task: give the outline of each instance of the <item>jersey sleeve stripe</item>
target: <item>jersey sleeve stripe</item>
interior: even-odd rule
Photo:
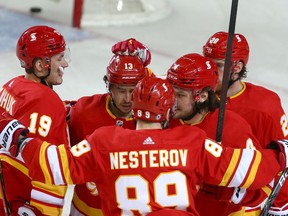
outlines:
[[[254,157],[254,151],[248,151],[244,149],[243,148],[239,164],[238,165],[235,173],[231,181],[228,186],[229,187],[237,187],[241,185],[245,179],[246,176],[249,171],[249,169]]]
[[[45,183],[51,184],[53,183],[51,178],[49,174],[50,173],[48,169],[48,165],[46,159],[46,157],[41,157],[42,155],[46,155],[45,153],[49,144],[50,143],[44,142],[43,143],[41,146],[39,154],[39,163],[41,164],[41,168],[45,179]]]
[[[33,189],[31,193],[31,198],[35,200],[40,200],[38,201],[43,202],[54,205],[63,206],[64,204],[64,196],[63,198],[59,198],[57,197],[42,191]]]
[[[220,184],[218,185],[222,186],[226,186],[229,182],[230,179],[233,174],[238,162],[239,158],[241,154],[241,153],[240,149],[235,149],[233,152],[233,154],[231,158],[231,160],[227,169],[222,179]]]
[[[40,210],[43,215],[61,215],[62,209],[62,207],[57,207],[52,205],[50,206],[46,204],[46,205],[41,202],[40,202],[37,200],[35,200],[31,199],[30,204]]]
[[[18,168],[16,169],[20,171],[27,176],[29,176],[29,172],[28,168],[23,165],[24,164],[19,163],[19,161],[14,160],[16,159],[11,159],[10,156],[2,155],[0,155],[0,159],[3,161],[4,161],[12,166]]]
[[[244,185],[242,186],[245,188],[246,188],[250,187],[253,182],[254,182],[257,172],[259,165],[261,161],[262,157],[261,153],[258,151],[254,151],[256,152],[255,157],[255,159],[252,165],[250,173],[249,171],[246,172],[250,174],[249,175],[246,179],[246,181]],[[243,150],[246,151],[248,150]]]
[[[63,171],[64,178],[67,184],[73,184],[73,182],[71,176],[69,165],[69,163],[65,147],[65,145],[60,145],[59,147],[58,145],[59,152],[61,159],[62,163]]]
[[[265,187],[261,188],[266,194],[268,197],[272,191],[272,188],[269,186],[263,186]]]
[[[85,215],[103,215],[102,211],[100,209],[94,208],[90,206],[86,203],[81,200],[75,192],[73,196],[73,201],[71,205],[71,213],[75,213],[71,215],[83,215],[82,214],[82,213],[80,214],[78,210],[77,209],[77,208],[82,210]]]
[[[49,162],[50,170],[52,171],[53,175],[53,179],[54,183],[58,185],[62,185],[65,184],[65,183],[62,176],[61,167],[58,156],[57,151],[57,146],[52,145],[47,148],[47,158]]]

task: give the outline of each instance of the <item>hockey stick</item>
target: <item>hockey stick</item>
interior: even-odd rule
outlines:
[[[281,174],[275,186],[274,186],[272,191],[264,205],[262,210],[260,216],[267,216],[268,214],[268,212],[273,203],[286,180],[288,176],[288,168],[286,168]]]
[[[220,104],[218,118],[216,134],[216,141],[221,143],[222,139],[223,126],[224,122],[224,117],[226,105],[228,86],[229,80],[229,76],[231,69],[232,50],[235,28],[237,12],[238,4],[238,0],[232,0],[231,10],[230,17],[228,35],[226,52],[225,59],[224,72],[223,77],[221,94],[220,99]]]
[[[2,199],[5,212],[6,216],[12,215],[11,214],[11,210],[10,205],[7,199],[6,194],[5,184],[3,176],[2,163],[0,158],[0,185],[1,183],[0,192],[2,195]]]

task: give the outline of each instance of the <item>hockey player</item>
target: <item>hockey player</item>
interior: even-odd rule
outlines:
[[[32,186],[31,185],[31,179],[28,174],[28,170],[25,164],[21,161],[13,157],[10,153],[3,149],[0,149],[1,177],[2,175],[3,180],[1,183],[1,187],[0,198],[2,199],[0,202],[0,215],[7,215],[16,216],[20,215],[31,216],[38,216],[43,215],[38,210],[30,205],[29,204]],[[6,201],[4,197],[4,196],[6,196]],[[21,184],[18,182],[21,181]]]
[[[65,182],[69,184],[76,184],[94,181],[97,185],[102,202],[102,208],[104,215],[145,215],[151,212],[167,208],[187,211],[197,216],[193,201],[195,193],[195,183],[202,180],[206,183],[232,187],[240,186],[254,188],[258,188],[269,183],[280,170],[277,157],[281,156],[283,167],[287,167],[287,140],[274,143],[279,149],[280,153],[270,150],[260,151],[249,149],[237,149],[227,148],[208,138],[205,132],[197,127],[181,126],[170,129],[165,129],[175,109],[175,92],[167,81],[154,77],[144,77],[137,85],[132,94],[132,108],[136,122],[136,130],[125,129],[116,125],[98,128],[84,140],[71,148],[66,145],[55,146],[36,138],[32,139],[19,135],[24,129],[18,121],[12,118],[4,111],[0,116],[0,131],[2,135],[6,135],[10,139],[0,141],[8,150],[15,142],[33,178],[48,183],[58,183]]]
[[[4,84],[0,92],[0,106],[2,107],[14,117],[20,120],[29,130],[28,137],[37,137],[49,142],[58,143],[63,143],[68,145],[66,119],[66,114],[63,103],[60,98],[52,88],[55,85],[59,85],[62,83],[64,70],[68,65],[67,55],[69,51],[66,46],[66,43],[62,35],[53,28],[46,26],[33,26],[24,31],[19,38],[16,48],[16,54],[22,66],[25,70],[25,75],[16,77]],[[31,201],[27,200],[32,205],[38,208],[44,215],[61,215],[62,208],[64,204],[64,196],[66,191],[66,187],[47,185],[41,183],[32,181]]]
[[[226,108],[235,112],[242,116],[250,125],[256,137],[259,141],[263,148],[267,147],[271,140],[284,139],[288,139],[288,121],[281,104],[279,96],[274,92],[263,87],[247,82],[242,81],[247,75],[247,65],[249,57],[249,46],[245,37],[241,34],[234,34],[232,53],[232,69],[229,76],[229,85],[227,95],[227,103]],[[217,87],[217,91],[220,95],[222,83],[224,68],[228,34],[227,32],[217,32],[209,38],[203,47],[203,55],[212,59],[218,67],[219,75],[219,82]],[[272,215],[279,215],[288,214],[288,183],[285,183],[282,189],[275,200],[273,210],[269,212]],[[247,210],[250,216],[252,210]],[[259,215],[259,210],[254,214]],[[271,190],[266,192],[269,194]]]
[[[215,92],[218,81],[218,70],[216,64],[210,59],[195,53],[191,53],[182,56],[174,62],[167,72],[167,80],[173,85],[177,98],[177,109],[173,118],[170,124],[171,127],[183,124],[196,126],[204,130],[209,138],[215,139],[216,135],[219,111],[219,100]],[[258,200],[241,200],[244,198],[238,192],[238,187],[233,194],[231,188],[217,187],[218,186],[208,187],[204,183],[201,187],[195,199],[195,206],[200,215],[212,215],[223,216],[227,215],[233,210],[229,208],[231,202],[243,204],[245,202],[253,206],[262,202]],[[227,109],[225,113],[221,143],[225,146],[236,148],[244,148],[261,149],[259,142],[255,137],[249,124],[239,115]],[[235,205],[234,211],[240,208]],[[205,191],[203,198],[200,194]],[[213,191],[217,192],[214,198]],[[213,198],[209,199],[210,194]]]
[[[104,77],[104,81],[107,87],[108,93],[104,94],[97,94],[80,98],[72,108],[69,124],[69,128],[71,137],[71,142],[72,146],[78,143],[91,133],[96,129],[103,126],[116,125],[124,128],[135,129],[135,123],[132,116],[132,109],[131,94],[135,87],[138,81],[146,76],[150,76],[154,74],[147,68],[145,67],[138,56],[122,55],[115,54],[111,59],[108,66]],[[101,204],[97,188],[94,182],[88,182],[84,184],[76,185],[74,191],[71,208],[71,216],[88,215],[93,216],[102,215]]]

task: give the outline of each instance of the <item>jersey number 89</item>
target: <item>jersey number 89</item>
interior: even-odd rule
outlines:
[[[157,177],[153,182],[153,194],[150,194],[149,182],[140,175],[122,175],[117,179],[115,183],[116,201],[118,203],[118,207],[123,210],[122,211],[121,215],[134,215],[135,211],[137,214],[144,215],[152,211],[151,203],[156,203],[162,207],[174,207],[181,206],[182,209],[186,209],[189,205],[189,201],[186,177],[185,175],[179,171],[173,171],[175,172],[164,173],[160,173]],[[167,188],[170,186],[174,187],[175,194],[168,194]],[[129,191],[132,192],[133,196],[129,198]],[[152,197],[154,197],[154,202],[151,202]]]

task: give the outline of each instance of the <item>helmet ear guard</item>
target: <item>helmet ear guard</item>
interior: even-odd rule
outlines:
[[[105,82],[107,92],[110,93],[110,86],[107,75],[104,75],[103,78],[104,84]]]
[[[198,102],[200,99],[200,91],[202,90],[196,89],[193,90],[193,95],[194,101]]]

